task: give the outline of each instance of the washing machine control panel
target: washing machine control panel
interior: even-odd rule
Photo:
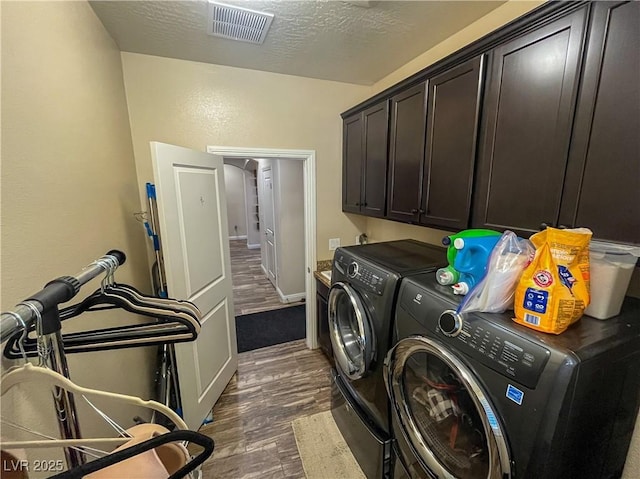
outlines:
[[[389,274],[378,269],[362,263],[355,263],[358,265],[356,269],[356,274],[352,277],[351,282],[357,285],[361,288],[375,293],[382,296]]]
[[[382,296],[390,274],[365,262],[347,256],[342,253],[338,253],[334,259],[334,264],[338,266],[338,271],[344,272],[348,282],[362,290],[371,292]]]
[[[452,346],[462,350],[470,356],[495,370],[499,371],[525,385],[529,387],[534,388],[550,354],[548,350],[530,341],[515,335],[486,321],[475,318],[465,320],[461,332],[455,338],[456,344],[452,342]]]
[[[410,282],[406,282],[401,286],[396,319],[396,328],[400,336],[406,336],[410,334],[427,334],[434,337],[451,348],[454,353],[463,353],[468,357],[530,388],[534,388],[550,356],[550,351],[541,345],[515,333],[510,328],[513,323],[507,314],[484,315],[475,313],[453,314],[443,314],[447,309],[454,313],[457,306],[453,301],[458,300],[447,287],[436,284],[429,291]],[[413,322],[407,321],[406,315],[413,317]]]

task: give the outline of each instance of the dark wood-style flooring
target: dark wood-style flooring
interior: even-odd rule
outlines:
[[[246,240],[230,240],[230,249],[235,316],[276,309],[295,305],[301,303],[282,303],[275,288],[267,278],[261,266],[261,254],[260,249],[247,249]]]
[[[203,479],[305,478],[291,423],[294,419],[330,410],[331,389],[329,364],[321,350],[308,350],[303,339],[292,342],[239,354],[238,371],[228,385],[213,409],[213,422],[200,428],[200,432],[211,436],[215,442],[214,453],[203,466]]]

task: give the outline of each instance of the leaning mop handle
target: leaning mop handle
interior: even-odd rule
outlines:
[[[122,251],[112,250],[86,267],[79,273],[74,276],[65,276],[55,279],[47,284],[43,289],[16,306],[13,310],[2,313],[0,317],[0,342],[4,342],[18,331],[28,330],[38,316],[42,315],[43,319],[47,317],[46,313],[55,309],[57,305],[69,301],[79,292],[80,287],[104,272],[109,271],[112,264],[114,268],[125,263],[126,257]],[[48,334],[58,329],[56,324],[48,325],[46,321],[42,324],[45,329],[43,333]]]

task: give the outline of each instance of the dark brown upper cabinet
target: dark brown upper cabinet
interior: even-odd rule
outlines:
[[[640,2],[599,2],[594,5],[591,19],[590,32],[584,65],[583,79],[578,103],[560,216],[560,223],[569,226],[583,226],[591,228],[595,238],[625,242],[640,243]]]
[[[363,165],[362,145],[363,131],[363,123],[361,114],[358,114],[344,119],[343,124],[343,183],[342,208],[344,212],[360,213],[362,169]]]
[[[361,211],[365,214],[370,216],[383,217],[385,213],[386,191],[386,182],[388,158],[388,122],[389,118],[388,102],[387,101],[363,111],[364,129],[363,143],[364,147],[363,184]]]
[[[388,152],[388,102],[384,101],[361,112],[343,119],[343,211],[378,217],[383,217],[385,213],[387,164]]]
[[[423,173],[426,119],[426,81],[395,95],[391,99],[391,118],[389,162],[387,214],[388,218],[411,223],[418,222],[420,205]]]
[[[451,69],[429,80],[427,109],[428,111],[423,188],[419,222],[424,225],[453,229],[464,229],[468,226],[470,211],[474,166],[475,162],[481,90],[485,57],[481,56]]]
[[[618,0],[605,2],[551,2],[404,80],[344,113],[344,181],[343,210],[449,230],[459,230],[471,227],[514,231],[525,238],[547,225],[561,227],[590,227],[597,239],[640,244],[640,34],[640,2]]]
[[[556,225],[558,220],[577,92],[588,7],[585,6],[564,17],[497,47],[493,52],[484,105],[482,143],[475,186],[472,226],[485,228],[509,229],[526,237],[540,228],[542,224]]]
[[[480,56],[457,66],[395,96],[391,100],[391,115],[389,183],[387,218],[430,226],[457,229],[465,229],[468,225],[474,165],[475,159],[481,83],[484,57]]]

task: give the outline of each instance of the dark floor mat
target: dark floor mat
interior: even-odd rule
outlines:
[[[238,316],[236,318],[236,329],[238,349],[239,353],[305,338],[306,334],[306,306],[302,305],[294,306],[268,311]]]

